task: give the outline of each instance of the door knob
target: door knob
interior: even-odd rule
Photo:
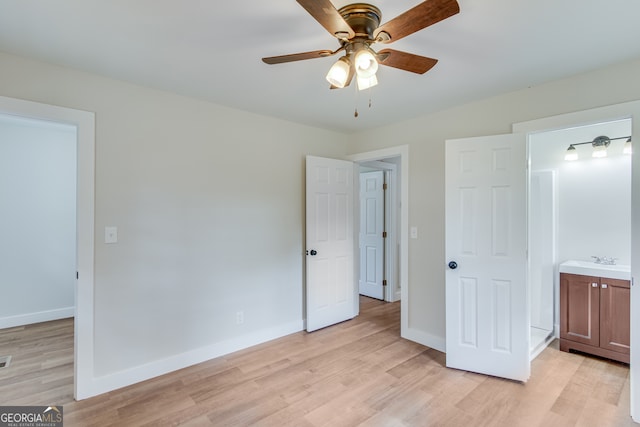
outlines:
[[[451,269],[456,269],[458,266],[456,262],[454,261],[452,261],[448,263],[448,267]]]
[[[315,250],[311,250],[310,253],[311,256],[313,256],[317,255],[317,251]]]

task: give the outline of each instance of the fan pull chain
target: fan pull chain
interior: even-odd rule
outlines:
[[[359,95],[359,91],[356,84],[355,86],[354,84],[355,92],[355,106],[354,117],[357,118],[358,118],[359,114],[357,106],[358,106]]]

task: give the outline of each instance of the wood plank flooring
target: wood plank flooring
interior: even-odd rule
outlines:
[[[13,355],[10,368],[0,369],[0,405],[64,405],[65,426],[285,426],[306,427],[329,426],[576,426],[621,427],[634,425],[629,416],[629,371],[627,365],[587,356],[559,352],[555,342],[532,363],[532,378],[525,384],[444,368],[445,354],[399,337],[400,306],[361,297],[361,315],[353,320],[309,334],[302,332],[80,402],[73,401],[73,321],[65,320],[0,331],[0,355]]]

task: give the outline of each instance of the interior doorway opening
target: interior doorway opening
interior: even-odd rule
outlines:
[[[0,114],[0,191],[5,206],[0,214],[0,233],[3,237],[0,247],[0,288],[4,297],[0,302],[0,329],[15,327],[73,317],[75,309],[74,295],[76,264],[76,210],[77,128],[71,125],[4,114]]]
[[[631,264],[631,156],[624,152],[625,141],[632,131],[632,118],[614,120],[600,121],[530,134],[528,138],[529,171],[529,220],[528,229],[530,316],[531,328],[530,347],[532,360],[555,338],[560,336],[560,303],[559,266],[563,262],[571,260],[591,261],[592,256],[615,258],[617,264],[627,265]],[[607,156],[601,158],[593,157],[591,144],[584,144],[584,141],[591,141],[602,135],[612,138],[626,137],[620,140],[613,140],[607,148]],[[580,144],[577,148],[577,160],[569,161],[564,158],[570,144]]]
[[[95,114],[90,112],[0,96],[0,113],[25,119],[38,120],[75,127],[76,131],[76,173],[75,239],[76,243],[75,264],[75,280],[74,299],[75,303],[74,318],[74,398],[80,400],[100,393],[95,384],[93,364],[94,331],[94,278],[95,170]]]
[[[397,229],[397,256],[396,271],[400,297],[401,325],[400,323],[401,337],[420,342],[420,334],[413,330],[409,326],[408,281],[408,240],[409,220],[407,207],[409,194],[408,188],[409,174],[409,148],[407,144],[383,149],[355,154],[347,157],[351,161],[357,164],[358,169],[363,164],[380,161],[395,164],[397,181],[395,186],[397,201],[396,219]],[[356,226],[354,234],[359,246],[359,226]],[[359,212],[359,201],[356,201],[356,208],[355,212]],[[359,274],[355,273],[354,279],[357,283]],[[356,300],[360,299],[356,288]]]
[[[398,264],[399,260],[399,237],[398,170],[401,161],[400,157],[393,157],[384,159],[359,163],[360,186],[359,243],[359,294],[389,302],[401,300],[401,290]]]

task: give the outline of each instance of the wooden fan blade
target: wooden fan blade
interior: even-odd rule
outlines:
[[[334,6],[329,0],[297,0],[298,3],[331,34],[341,39],[355,37],[355,33],[343,18]]]
[[[393,42],[459,13],[460,9],[456,0],[427,0],[420,4],[382,25],[375,32],[374,36],[377,40],[381,32],[387,33],[390,37],[380,37],[380,42],[387,43]]]
[[[311,59],[325,57],[333,55],[335,52],[328,50],[318,50],[314,51],[294,54],[285,55],[270,57],[262,58],[262,61],[270,65],[290,62]]]
[[[391,49],[382,49],[378,54],[378,60],[380,64],[419,74],[423,74],[431,69],[439,61],[436,59],[430,58]]]

